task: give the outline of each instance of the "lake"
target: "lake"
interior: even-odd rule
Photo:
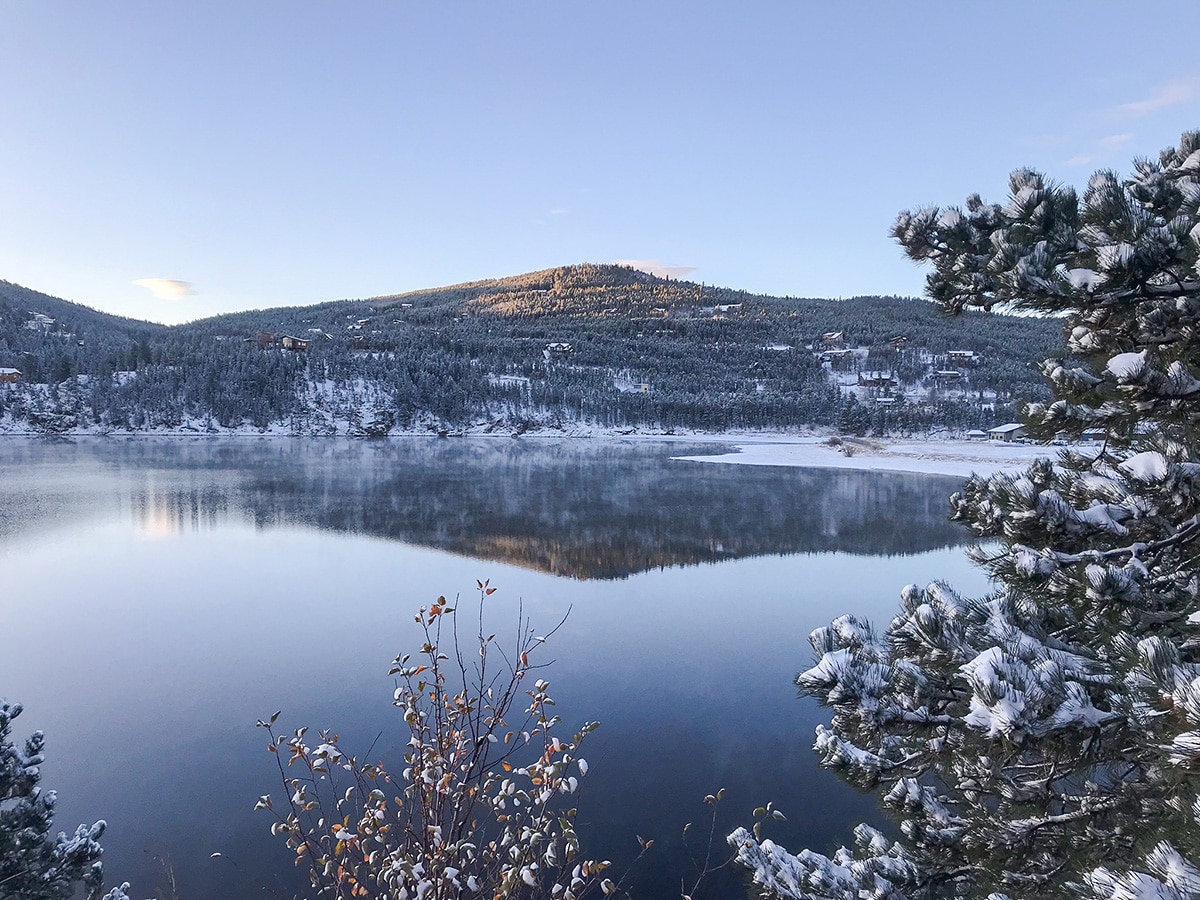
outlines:
[[[393,657],[418,645],[412,613],[441,595],[472,597],[477,579],[491,579],[489,614],[501,628],[515,626],[519,608],[542,630],[568,617],[549,645],[551,691],[567,728],[591,719],[603,723],[583,747],[591,769],[577,801],[584,852],[626,863],[637,854],[637,835],[657,841],[638,869],[637,897],[675,896],[691,872],[680,834],[686,822],[707,823],[704,795],[726,787],[717,836],[751,820],[752,808],[771,800],[789,817],[764,833],[787,846],[831,850],[862,820],[886,826],[874,802],[817,765],[812,729],[828,718],[814,702],[797,698],[792,678],[812,660],[807,633],[848,611],[887,625],[903,585],[943,579],[968,592],[986,591],[986,581],[963,557],[964,531],[945,521],[946,499],[961,480],[906,474],[705,464],[670,457],[727,452],[715,444],[497,438],[384,440],[119,438],[56,442],[0,439],[0,695],[26,706],[15,733],[47,732],[44,786],[59,791],[56,830],[104,818],[107,881],[131,880],[138,898],[175,890],[180,898],[292,896],[298,886],[289,851],[268,833],[270,817],[251,809],[260,793],[281,793],[258,719],[282,708],[281,727],[337,728],[347,749],[389,753],[405,741],[387,672]],[[729,872],[713,880],[712,895],[735,896],[741,879]]]

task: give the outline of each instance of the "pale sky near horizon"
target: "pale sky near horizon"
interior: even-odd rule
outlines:
[[[230,311],[393,293],[580,262],[653,261],[693,280],[777,295],[919,294],[925,277],[886,235],[898,210],[924,205],[961,203],[971,191],[1002,201],[1011,169],[1028,165],[1081,188],[1096,167],[1128,172],[1133,157],[1154,154],[1200,124],[1200,62],[1189,42],[1200,30],[1200,4],[1158,2],[767,2],[385,2],[116,0],[110,3],[0,0],[0,278],[118,314],[172,323]]]

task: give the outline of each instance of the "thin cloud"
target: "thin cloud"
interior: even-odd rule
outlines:
[[[692,266],[666,265],[657,260],[644,260],[623,259],[614,261],[616,265],[628,266],[637,270],[660,277],[682,278],[694,271],[698,267]]]
[[[135,279],[132,283],[148,290],[156,297],[160,299],[174,300],[190,296],[194,293],[190,283],[182,280],[158,278]]]
[[[1086,152],[1075,155],[1066,160],[1065,164],[1070,167],[1081,167],[1091,165],[1097,157],[1102,159],[1108,156],[1113,151],[1127,144],[1134,138],[1134,134],[1130,132],[1107,135],[1096,141],[1092,148],[1092,152]]]
[[[1122,112],[1137,115],[1145,115],[1163,108],[1179,105],[1192,100],[1196,93],[1197,81],[1195,78],[1171,82],[1161,87],[1150,96],[1140,100],[1122,104],[1117,108]]]

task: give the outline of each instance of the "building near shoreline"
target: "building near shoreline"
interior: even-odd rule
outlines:
[[[1009,442],[1024,438],[1026,434],[1026,429],[1024,425],[1020,423],[1010,423],[990,429],[988,433],[990,440],[997,440]]]

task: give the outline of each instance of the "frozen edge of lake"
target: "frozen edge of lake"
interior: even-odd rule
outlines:
[[[735,445],[735,452],[709,456],[685,456],[676,458],[701,462],[767,466],[790,466],[915,473],[967,477],[972,474],[989,475],[1002,471],[1022,469],[1038,458],[1057,456],[1057,448],[1042,445],[971,442],[959,440],[929,441],[902,440],[898,441],[874,440],[842,444],[854,448],[851,456],[821,438],[793,438],[785,436],[769,439],[726,436],[723,442]]]

